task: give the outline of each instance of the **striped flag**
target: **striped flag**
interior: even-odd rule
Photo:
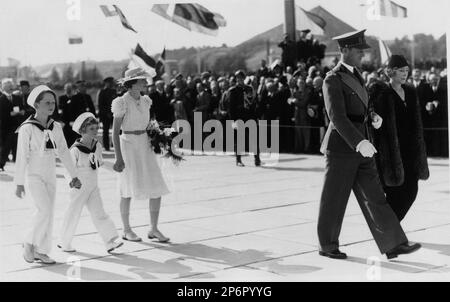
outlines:
[[[168,4],[154,4],[151,10],[162,17],[171,21],[189,30],[210,35],[217,36],[219,27],[226,27],[226,21],[222,15],[210,11],[201,5],[196,3],[178,3],[173,6]]]
[[[156,76],[157,72],[155,71],[157,63],[156,62],[151,56],[147,54],[141,46],[139,43],[133,51],[131,55],[131,59],[130,64],[128,67],[139,67],[146,71],[150,76],[152,78]]]
[[[378,38],[380,51],[381,60],[381,64],[386,66],[392,54],[389,48],[386,44],[385,42]]]
[[[131,26],[131,25],[125,16],[122,11],[117,5],[113,5],[113,9],[112,9],[106,5],[100,5],[100,8],[105,16],[106,17],[119,16],[121,23],[123,27],[136,33],[138,32]]]
[[[389,0],[377,0],[378,2],[379,8],[379,12],[381,16],[391,17],[400,18],[406,18],[407,16],[407,8],[399,5],[393,1]]]

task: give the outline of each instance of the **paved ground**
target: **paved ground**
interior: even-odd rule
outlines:
[[[348,260],[333,260],[318,256],[316,228],[320,190],[323,176],[324,160],[322,156],[281,155],[279,165],[255,168],[250,157],[244,158],[245,168],[236,167],[231,156],[188,156],[181,166],[174,168],[170,162],[162,164],[173,193],[164,198],[160,221],[160,229],[173,240],[171,244],[161,244],[147,239],[140,243],[127,243],[113,255],[106,253],[86,210],[82,214],[74,244],[79,252],[72,254],[63,253],[56,248],[57,235],[68,199],[68,190],[62,178],[63,168],[58,168],[58,187],[54,235],[55,248],[51,254],[59,263],[52,266],[25,263],[22,258],[21,241],[33,210],[30,200],[15,198],[12,180],[14,165],[6,165],[6,172],[0,174],[1,223],[0,228],[1,248],[0,281],[65,281],[77,278],[90,281],[122,281],[134,280],[157,281],[364,281],[372,280],[391,281],[450,281],[450,217],[449,162],[443,159],[429,159],[431,174],[429,181],[420,183],[419,196],[403,225],[410,240],[422,243],[423,248],[416,253],[388,261],[379,253],[353,195],[348,206],[341,236],[342,250],[348,253]],[[120,229],[120,217],[115,173],[111,169],[113,155],[108,153],[106,167],[100,170],[100,185],[106,209]],[[135,201],[132,205],[132,224],[139,235],[145,237],[148,230],[149,217],[147,201]]]

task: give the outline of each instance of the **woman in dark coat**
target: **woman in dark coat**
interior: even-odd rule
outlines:
[[[386,71],[391,81],[382,89],[373,100],[374,110],[383,120],[381,127],[374,131],[375,145],[378,151],[377,158],[377,165],[380,177],[384,187],[387,201],[394,211],[400,221],[404,218],[417,196],[419,179],[424,180],[428,179],[429,175],[420,109],[417,95],[414,87],[405,84],[410,70],[405,57],[398,55],[393,55],[390,60]]]

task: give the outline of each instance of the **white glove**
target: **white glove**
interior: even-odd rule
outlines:
[[[439,103],[439,102],[435,100],[435,101],[432,102],[436,109],[438,107]]]
[[[374,154],[378,152],[377,151],[373,145],[367,140],[363,140],[357,145],[356,150],[358,152],[364,157],[373,157]]]
[[[375,129],[379,129],[382,126],[383,120],[378,114],[374,113],[371,115],[372,119],[372,125]]]

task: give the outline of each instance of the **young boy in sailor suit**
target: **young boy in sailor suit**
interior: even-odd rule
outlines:
[[[81,183],[77,177],[77,172],[71,159],[69,150],[63,134],[61,125],[49,118],[55,109],[56,95],[50,88],[44,85],[40,85],[32,90],[26,102],[36,110],[36,114],[29,117],[18,129],[17,155],[15,176],[14,180],[17,186],[16,194],[20,199],[25,193],[25,183],[37,210],[32,220],[32,227],[27,236],[24,245],[24,259],[30,263],[39,260],[46,264],[55,264],[54,260],[47,255],[51,249],[56,186],[56,173],[55,150],[71,177],[70,187],[81,188]]]
[[[103,164],[102,151],[102,146],[96,139],[98,131],[98,122],[93,114],[89,112],[85,112],[76,119],[72,127],[73,131],[83,136],[75,141],[70,150],[71,155],[77,169],[77,172],[84,186],[79,190],[71,189],[70,194],[71,202],[66,212],[61,232],[61,240],[59,246],[64,252],[75,252],[75,250],[71,245],[80,217],[83,207],[86,205],[91,215],[92,220],[109,253],[120,246],[124,243],[118,240],[119,237],[115,225],[108,215],[105,213],[97,181],[98,168]]]

